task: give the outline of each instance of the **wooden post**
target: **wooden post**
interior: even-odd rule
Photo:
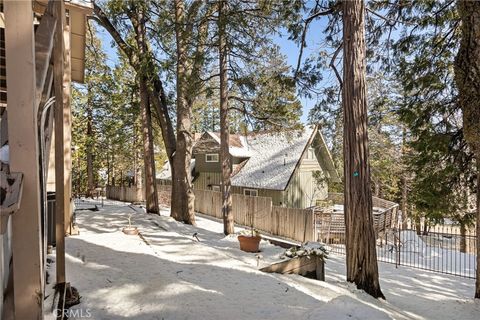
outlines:
[[[13,278],[15,314],[15,319],[43,319],[43,266],[41,254],[41,233],[40,214],[41,210],[40,199],[40,176],[37,122],[37,102],[35,96],[36,89],[35,68],[35,41],[34,36],[32,2],[8,0],[4,2],[5,21],[6,25],[5,29],[7,86],[8,90],[8,131],[10,150],[10,169],[14,172],[20,172],[24,174],[24,186],[21,207],[12,217]]]
[[[64,27],[63,31],[64,35],[64,61],[63,86],[63,106],[64,114],[63,112],[64,122],[64,159],[65,189],[64,193],[65,203],[65,231],[67,234],[71,234],[73,225],[72,216],[72,168],[71,145],[71,125],[72,121],[71,108],[71,47],[70,26],[70,22],[65,20],[64,8],[63,11]]]
[[[54,77],[55,105],[55,180],[56,202],[55,210],[56,224],[56,280],[57,284],[65,283],[65,210],[66,206],[65,201],[66,196],[65,183],[66,181],[64,147],[64,109],[63,96],[64,90],[63,86],[64,68],[63,58],[64,50],[63,28],[64,20],[64,5],[62,0],[55,3],[55,14],[57,21],[54,44]]]

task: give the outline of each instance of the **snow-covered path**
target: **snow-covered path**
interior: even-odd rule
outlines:
[[[480,313],[480,303],[469,299],[473,289],[473,280],[435,274],[407,268],[397,269],[390,265],[381,264],[382,287],[388,301],[378,301],[346,284],[344,280],[342,257],[332,257],[327,262],[327,282],[321,282],[293,275],[266,274],[258,271],[257,263],[264,264],[277,260],[283,249],[262,242],[262,252],[259,262],[254,254],[244,253],[238,249],[238,243],[234,237],[223,238],[221,224],[208,218],[198,216],[198,227],[187,226],[176,222],[168,217],[147,215],[118,202],[109,202],[100,212],[82,211],[77,214],[77,222],[80,228],[80,235],[67,238],[67,278],[80,292],[82,303],[73,308],[94,319],[339,319],[476,319]],[[126,225],[128,214],[133,214],[133,222],[141,230],[141,237],[124,235],[120,229]],[[196,232],[200,243],[192,236]]]

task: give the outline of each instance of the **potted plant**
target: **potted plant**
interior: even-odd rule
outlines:
[[[260,234],[255,230],[253,226],[254,222],[254,216],[252,213],[250,216],[250,231],[246,230],[241,233],[238,237],[239,242],[240,244],[240,248],[242,251],[249,252],[259,252],[259,245],[261,238]]]
[[[138,233],[139,232],[137,227],[132,227],[131,223],[131,219],[132,215],[131,213],[128,217],[128,227],[124,227],[122,230],[122,232],[128,235],[137,235]]]
[[[261,236],[260,235],[257,231],[252,228],[250,229],[252,230],[245,231],[241,233],[238,237],[239,242],[240,244],[240,248],[242,251],[255,253],[260,251],[259,248],[259,244],[261,240]]]

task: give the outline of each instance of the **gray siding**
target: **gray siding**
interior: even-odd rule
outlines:
[[[207,190],[211,190],[211,185],[221,185],[221,172],[199,172],[194,182],[194,189]],[[271,190],[239,187],[234,186],[232,189],[232,193],[237,194],[243,194],[244,189],[253,189],[258,190],[258,196],[264,197],[268,197],[272,198],[273,205],[278,206],[282,206],[284,203],[283,195],[284,191]]]
[[[221,172],[221,168],[220,161],[218,162],[206,162],[206,154],[200,153],[202,154],[196,154],[194,155],[195,159],[195,171],[198,172]],[[218,153],[216,152],[211,152],[214,153]]]
[[[317,185],[312,173],[315,171],[307,171],[297,170],[294,174],[285,192],[285,202],[288,207],[297,208],[305,208],[316,205],[316,200],[322,200],[327,198],[328,194],[328,187],[326,183],[324,183]]]
[[[220,161],[218,162],[206,162],[206,154],[208,153],[196,153],[198,154],[194,154],[195,162],[195,171],[198,172],[221,172],[221,168]],[[232,165],[235,165],[240,163],[244,160],[243,158],[231,157],[231,161]],[[215,154],[219,154],[218,150],[217,151],[213,151],[210,153]]]
[[[194,189],[205,190],[211,190],[210,184],[211,185],[220,185],[221,183],[221,172],[202,172],[204,171],[196,173],[196,177],[194,181],[193,180]]]
[[[318,135],[315,135],[312,145],[316,158],[307,158],[306,154],[303,155],[300,164],[296,169],[292,176],[286,189],[282,190],[256,189],[259,196],[272,198],[272,204],[275,206],[282,206],[294,208],[306,208],[315,205],[317,200],[322,200],[327,198],[328,194],[328,186],[325,180],[317,185],[317,181],[314,177],[314,172],[319,172],[322,178],[328,175],[325,160],[321,157],[325,156],[321,151],[322,144]],[[220,162],[212,163],[206,163],[205,158],[206,150],[212,150],[212,154],[218,152],[218,149],[207,146],[199,153],[195,153],[196,165],[195,172],[194,189],[211,190],[211,185],[221,185],[221,167]],[[231,191],[236,194],[243,194],[244,189],[255,189],[233,186]],[[239,158],[232,158],[232,163],[237,164],[244,160]]]

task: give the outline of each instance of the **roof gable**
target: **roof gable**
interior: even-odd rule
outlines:
[[[217,152],[221,151],[220,150],[220,137],[219,133],[209,132],[205,132],[195,144],[193,150],[194,154]],[[230,155],[240,158],[249,158],[251,155],[249,151],[248,145],[246,142],[246,138],[247,137],[235,134],[230,134],[229,145],[229,151]]]
[[[232,185],[236,186],[249,187],[263,189],[284,190],[287,186],[292,175],[295,170],[310,139],[315,129],[310,128],[306,128],[300,131],[257,133],[253,135],[249,135],[246,139],[251,154],[250,158],[238,173],[232,177]]]

